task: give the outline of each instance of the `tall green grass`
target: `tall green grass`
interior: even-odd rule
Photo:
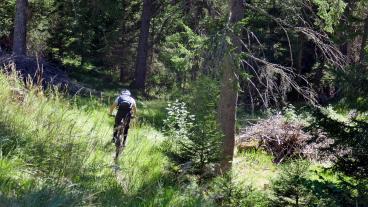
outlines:
[[[107,109],[102,105],[94,105],[93,109],[79,101],[75,101],[78,97],[66,99],[57,88],[51,88],[42,93],[40,86],[30,84],[26,85],[22,83],[16,73],[0,74],[0,138],[0,206],[168,206],[202,206],[204,200],[199,194],[185,196],[191,191],[177,185],[171,174],[165,170],[167,161],[159,149],[160,142],[165,138],[158,131],[149,125],[137,124],[131,129],[128,139],[128,144],[116,166],[113,162],[114,147],[111,141],[113,119],[107,116]],[[156,112],[144,111],[140,112],[153,123],[157,121],[153,117]]]
[[[95,98],[68,97],[55,88],[44,90],[39,86],[20,82],[17,73],[0,74],[0,206],[135,206],[213,206],[220,203],[219,198],[230,201],[240,199],[247,203],[257,203],[249,206],[268,206],[267,196],[272,195],[272,180],[280,171],[279,167],[272,162],[272,157],[261,151],[252,151],[239,154],[234,160],[231,184],[225,180],[217,186],[215,181],[199,185],[195,176],[178,179],[177,175],[168,169],[171,165],[160,149],[160,144],[165,138],[160,132],[164,115],[165,102],[159,100],[139,102],[139,117],[134,122],[129,133],[127,146],[124,150],[118,163],[113,162],[115,149],[111,142],[113,119],[107,115],[107,104]],[[322,173],[320,165],[315,164],[310,180],[321,186],[335,186],[334,189],[340,190],[339,175]],[[239,198],[233,195],[234,191],[241,193]],[[252,190],[243,190],[249,185]]]

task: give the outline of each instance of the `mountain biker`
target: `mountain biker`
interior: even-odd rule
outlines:
[[[116,129],[124,118],[127,122],[125,126],[123,135],[124,137],[123,142],[123,146],[124,148],[129,128],[130,120],[130,119],[136,115],[137,108],[135,99],[131,97],[131,94],[129,90],[125,89],[123,89],[120,94],[115,100],[113,104],[111,106],[109,112],[111,116],[115,108],[117,108],[117,112],[115,118],[113,140],[112,140],[114,143],[117,135],[117,131]]]

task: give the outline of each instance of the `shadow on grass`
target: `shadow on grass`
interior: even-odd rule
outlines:
[[[163,127],[164,120],[166,117],[166,110],[167,104],[165,101],[161,100],[155,100],[151,101],[139,102],[137,103],[138,113],[138,119],[139,123],[145,123],[145,124],[153,126],[156,130],[161,131]]]
[[[338,183],[323,179],[321,180],[305,180],[304,186],[312,192],[313,196],[314,195],[321,200],[330,201],[331,205],[333,204],[337,206],[358,206],[367,207],[368,205],[367,188],[363,189],[360,189],[359,186],[355,186],[345,182],[341,181]]]
[[[24,146],[26,143],[24,139],[19,132],[19,128],[18,130],[15,126],[10,125],[4,121],[5,122],[0,121],[0,147],[1,155],[3,156],[7,156],[9,155],[18,147]]]
[[[15,194],[15,189],[8,195],[0,194],[0,207],[4,206],[9,207],[28,206],[26,207],[61,206],[79,206],[88,203],[89,196],[84,194],[74,186],[68,185],[52,186],[46,185],[43,187],[39,188],[33,185],[24,191],[20,191]]]
[[[170,176],[163,176],[157,177],[149,181],[145,182],[137,192],[131,194],[127,188],[127,192],[123,189],[121,185],[117,183],[113,184],[108,190],[100,194],[100,198],[99,201],[105,206],[127,206],[131,207],[142,206],[183,206],[200,206],[201,200],[197,197],[188,198],[184,201],[178,201],[178,196],[183,196],[183,192]]]

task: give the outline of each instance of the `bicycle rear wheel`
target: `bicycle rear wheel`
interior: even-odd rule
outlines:
[[[115,154],[115,161],[116,163],[118,159],[123,150],[123,138],[124,134],[123,136],[125,125],[123,124],[126,122],[122,121],[121,125],[118,126],[117,133],[115,141],[115,145],[116,149]]]

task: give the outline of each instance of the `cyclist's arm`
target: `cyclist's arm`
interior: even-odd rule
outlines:
[[[111,106],[109,110],[109,114],[112,115],[114,110],[117,106],[118,104],[114,102]]]

